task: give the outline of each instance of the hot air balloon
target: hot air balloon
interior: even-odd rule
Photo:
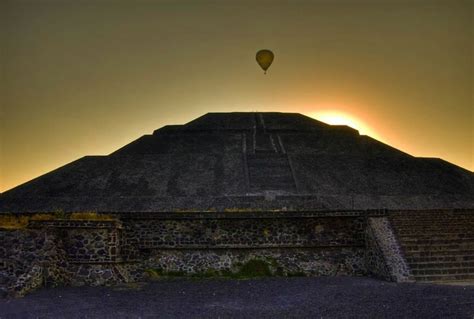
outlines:
[[[267,49],[265,49],[258,51],[256,54],[256,60],[257,62],[264,71],[265,75],[267,70],[273,62],[274,56],[273,52]]]

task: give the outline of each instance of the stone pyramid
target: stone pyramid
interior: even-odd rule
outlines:
[[[149,135],[145,135],[107,156],[86,156],[1,194],[0,199],[0,212],[94,211],[99,212],[158,212],[205,211],[230,212],[238,210],[277,211],[437,209],[474,208],[474,173],[437,158],[417,158],[367,136],[359,135],[358,131],[346,126],[332,126],[297,113],[208,113],[184,125],[173,125],[162,127]]]

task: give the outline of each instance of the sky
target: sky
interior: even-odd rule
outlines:
[[[474,172],[473,32],[474,1],[442,0],[406,0],[234,1],[135,1],[105,0],[3,1],[0,5],[0,193],[86,155],[106,155],[137,138],[167,124],[183,124],[208,112],[255,111],[297,112],[334,124],[347,124],[366,134],[415,156],[441,158]],[[276,56],[265,76],[255,61],[255,53],[261,49],[271,49]]]

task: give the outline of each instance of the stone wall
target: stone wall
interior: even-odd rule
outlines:
[[[332,216],[324,217],[317,214],[297,217],[275,217],[271,218],[264,214],[232,214],[225,216],[196,214],[180,216],[176,215],[151,218],[122,218],[122,257],[125,262],[143,261],[140,267],[129,267],[132,277],[137,278],[147,269],[157,269],[163,272],[181,273],[193,275],[210,271],[238,271],[240,266],[252,260],[260,260],[267,261],[274,271],[286,276],[296,273],[304,275],[333,275],[337,274],[360,275],[366,273],[364,259],[364,240],[365,218],[361,216]]]
[[[29,227],[39,229],[47,229],[62,239],[68,261],[74,263],[87,263],[110,262],[120,261],[120,236],[121,222],[114,220],[40,220],[30,222]]]
[[[389,221],[387,217],[378,217],[376,218],[369,218],[366,230],[366,255],[365,259],[366,263],[366,267],[370,274],[381,279],[398,282],[408,282],[413,281],[413,277],[402,253],[398,242]]]
[[[397,244],[386,218],[367,218],[366,213],[270,213],[248,213],[193,213],[155,214],[115,214],[111,220],[73,220],[69,219],[33,220],[29,222],[28,228],[14,231],[0,230],[0,239],[4,245],[0,249],[0,284],[13,295],[20,295],[39,286],[48,284],[103,285],[146,279],[147,272],[154,271],[163,274],[200,275],[208,273],[219,274],[238,274],[245,265],[254,261],[263,262],[268,265],[270,274],[283,276],[302,275],[310,276],[333,275],[364,275],[369,273],[387,280],[402,281],[409,276],[409,271],[397,257]]]
[[[116,221],[76,220],[59,219],[55,220],[34,220],[29,222],[29,227],[25,229],[10,230],[6,229],[0,230],[0,281],[1,293],[13,296],[20,296],[40,286],[45,286],[65,284],[82,285],[82,284],[95,285],[110,284],[129,280],[124,269],[118,263],[120,259],[120,223]]]
[[[162,249],[209,249],[266,248],[273,248],[284,247],[288,248],[348,246],[364,246],[365,219],[361,217],[335,217],[279,218],[261,218],[257,217],[241,218],[175,218],[145,219],[128,219],[123,221],[122,246],[122,255],[125,261],[143,257],[151,250]]]
[[[27,292],[43,285],[49,285],[66,284],[70,282],[69,264],[68,266],[66,255],[61,242],[55,235],[43,229],[39,230],[25,229],[20,230],[0,230],[0,241],[2,244],[0,247],[0,293],[4,295],[9,294],[13,296],[21,296]]]

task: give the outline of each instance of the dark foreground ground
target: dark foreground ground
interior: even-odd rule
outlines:
[[[138,285],[111,288],[101,287],[79,287],[43,289],[19,299],[0,299],[0,318],[147,318],[151,317],[164,318],[469,318],[474,319],[474,286],[459,286],[420,284],[394,284],[367,278],[336,277],[324,278],[272,278],[248,280],[215,279],[203,280],[182,279],[176,280],[164,280]]]

